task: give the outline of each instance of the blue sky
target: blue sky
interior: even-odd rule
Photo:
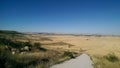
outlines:
[[[14,30],[24,32],[47,32],[64,33],[69,33],[95,34],[119,34],[120,36],[120,0],[0,0],[0,29],[5,30]]]

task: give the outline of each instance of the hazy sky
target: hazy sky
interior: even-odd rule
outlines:
[[[99,34],[120,34],[120,0],[0,0],[0,29],[5,30],[15,30],[25,32],[47,32],[64,33],[80,33]]]

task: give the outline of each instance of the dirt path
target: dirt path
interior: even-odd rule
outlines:
[[[93,68],[92,63],[93,65],[93,63],[90,58],[87,54],[83,54],[79,56],[74,59],[69,60],[64,62],[60,64],[55,65],[49,68]]]

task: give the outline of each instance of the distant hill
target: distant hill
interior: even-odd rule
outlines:
[[[23,34],[21,33],[16,31],[6,30],[0,30],[0,34]]]

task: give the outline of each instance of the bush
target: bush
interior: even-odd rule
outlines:
[[[42,48],[40,43],[34,43],[34,46],[35,48],[40,50],[41,51],[48,51],[44,48]]]
[[[65,53],[64,51],[64,56],[67,56],[71,58],[75,58],[72,52],[70,52],[66,51]]]
[[[10,51],[7,49],[6,50],[5,44],[4,46],[0,46],[0,66],[1,68],[5,68],[7,66],[5,65],[8,59],[11,55]]]
[[[19,48],[23,46],[21,42],[13,42],[12,40],[4,38],[0,38],[0,43],[1,45],[5,45],[10,46],[14,48]]]
[[[29,42],[25,42],[15,41],[15,42],[11,40],[6,38],[1,38],[0,36],[0,45],[1,43],[0,47],[1,45],[5,45],[10,46],[10,47],[19,49],[25,47],[25,46],[32,47],[32,44]]]
[[[25,46],[32,47],[32,44],[29,42],[24,42],[23,45]]]
[[[3,68],[29,68],[31,66],[33,66],[33,67],[34,68],[34,65],[35,66],[39,64],[45,64],[49,62],[49,58],[47,57],[40,58],[40,57],[33,56],[29,56],[25,54],[18,55],[20,54],[18,52],[17,54],[17,49],[19,51],[20,50],[26,46],[30,48],[31,49],[35,50],[46,51],[46,49],[41,47],[41,44],[39,43],[35,43],[33,46],[30,42],[26,42],[14,41],[10,40],[12,39],[2,38],[0,36],[0,67]],[[16,54],[12,55],[12,49],[16,49]]]
[[[5,50],[5,47],[0,47],[0,67],[3,68],[29,68],[29,66],[35,66],[40,63],[48,63],[49,62],[49,58],[46,57],[45,59],[45,57],[43,58],[33,56],[21,55],[13,55],[10,53],[8,52],[10,51]]]
[[[104,56],[107,60],[111,62],[115,62],[119,60],[117,56],[113,54],[109,54],[106,56]]]
[[[40,43],[34,43],[34,47],[38,48],[42,46],[41,45]]]

